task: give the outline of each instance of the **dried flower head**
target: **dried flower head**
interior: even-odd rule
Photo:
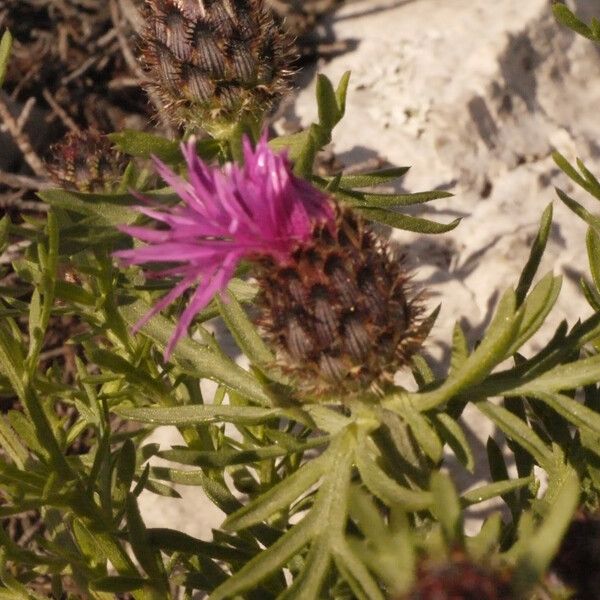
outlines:
[[[511,588],[510,573],[506,571],[495,571],[486,566],[475,564],[461,552],[456,552],[452,558],[447,563],[439,564],[425,560],[420,564],[417,575],[417,581],[413,589],[403,600],[517,600]]]
[[[184,201],[176,207],[140,207],[139,211],[163,224],[167,228],[124,227],[124,231],[149,245],[116,253],[127,264],[177,262],[159,273],[181,278],[174,288],[138,323],[138,327],[193,286],[197,286],[166,349],[167,358],[179,338],[186,332],[193,318],[218,293],[224,290],[241,259],[252,261],[260,289],[257,322],[275,350],[278,364],[294,378],[304,396],[353,392],[386,383],[420,345],[425,334],[420,317],[420,304],[407,296],[407,272],[363,221],[347,210],[339,209],[328,196],[293,174],[285,154],[272,153],[264,136],[253,150],[247,138],[244,142],[244,165],[227,164],[222,170],[209,167],[197,157],[193,140],[182,147],[189,171],[189,181],[182,180],[156,158],[157,171]]]
[[[47,164],[48,171],[56,183],[62,187],[85,192],[102,191],[108,190],[118,183],[127,163],[125,157],[115,150],[107,137],[93,128],[82,132],[69,132],[62,141],[52,147],[53,160]]]
[[[175,122],[211,129],[215,124],[237,122],[244,113],[261,114],[272,106],[288,88],[291,62],[291,40],[284,32],[263,0],[146,0],[147,12],[147,26],[142,38],[144,57],[148,70],[150,85],[164,101],[166,114]]]

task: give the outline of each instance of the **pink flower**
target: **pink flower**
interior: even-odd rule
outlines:
[[[122,231],[148,244],[143,247],[114,253],[127,265],[163,262],[178,263],[176,267],[165,268],[157,274],[179,277],[179,282],[134,326],[137,331],[153,316],[191,288],[195,289],[166,348],[164,356],[166,361],[179,339],[184,335],[196,314],[204,308],[217,293],[223,292],[241,260],[267,256],[285,264],[298,246],[310,239],[316,223],[334,223],[334,212],[327,196],[307,182],[294,176],[286,155],[272,153],[264,135],[253,150],[249,139],[244,139],[244,166],[230,163],[219,169],[208,166],[197,156],[193,139],[181,146],[188,168],[188,181],[182,179],[157,158],[153,159],[158,172],[184,202],[173,207],[155,205],[138,207],[137,210],[163,224],[161,229],[131,226],[123,227]]]

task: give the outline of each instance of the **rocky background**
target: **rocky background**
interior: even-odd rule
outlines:
[[[317,69],[336,82],[347,69],[352,71],[346,117],[334,132],[334,157],[349,168],[413,165],[397,189],[413,192],[436,188],[452,191],[456,196],[431,203],[422,214],[446,222],[463,217],[457,229],[441,236],[420,236],[399,232],[391,234],[415,268],[415,280],[428,289],[430,306],[443,305],[427,349],[438,369],[444,369],[454,321],[460,318],[472,343],[477,340],[488,323],[501,291],[516,284],[546,204],[554,203],[554,221],[541,275],[551,270],[564,276],[563,289],[549,323],[531,343],[531,349],[542,346],[562,318],[571,323],[590,312],[578,288],[578,280],[586,272],[585,225],[556,198],[553,186],[560,186],[594,211],[592,201],[573,189],[554,164],[550,154],[556,149],[572,160],[580,156],[593,172],[600,173],[600,53],[592,44],[557,25],[552,17],[550,0],[361,0],[348,2],[324,23],[335,41],[332,55],[302,75],[297,96],[283,109],[280,129],[309,124],[316,116],[314,89]],[[144,511],[150,525],[167,524],[204,537],[221,517],[196,489],[182,489],[185,502],[144,495]],[[485,456],[485,440],[495,432],[474,410],[465,413],[475,448]],[[586,20],[599,13],[598,0],[579,0],[571,5]],[[472,476],[457,468],[458,481],[466,488],[488,474],[483,470]],[[167,430],[160,435],[162,444],[178,443]],[[477,527],[479,512],[474,514],[473,528]]]

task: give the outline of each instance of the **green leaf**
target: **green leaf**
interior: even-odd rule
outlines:
[[[538,269],[545,250],[549,234],[551,229],[553,210],[552,204],[549,204],[544,211],[541,220],[539,229],[536,238],[533,243],[528,260],[521,274],[516,290],[517,307],[521,305],[530,287],[534,277]]]
[[[595,287],[597,291],[600,291],[600,232],[591,226],[587,232],[586,239],[586,243],[590,268]]]
[[[284,456],[294,453],[303,451],[326,444],[329,439],[328,435],[314,440],[310,440],[303,444],[298,443],[295,448],[288,448],[277,445],[266,446],[250,449],[241,450],[222,448],[216,451],[199,451],[188,448],[165,450],[157,455],[167,460],[183,464],[216,468],[223,468],[227,466],[239,464],[247,464]]]
[[[468,549],[468,554],[473,558],[475,562],[483,562],[499,547],[501,538],[503,525],[502,516],[498,511],[489,516],[484,522],[479,533],[474,537],[467,537],[465,541]]]
[[[430,417],[440,436],[449,446],[458,460],[470,473],[474,473],[475,463],[474,455],[465,434],[459,423],[446,413],[437,413]]]
[[[200,469],[187,469],[185,470],[162,467],[153,467],[148,469],[153,477],[179,484],[189,486],[201,486],[203,490],[213,503],[225,513],[231,513],[241,507],[240,503],[224,484],[209,477]]]
[[[209,600],[222,600],[233,597],[241,591],[253,589],[266,577],[284,565],[304,547],[308,544],[318,530],[318,522],[309,515],[280,538],[271,546],[260,553],[254,558],[248,562],[238,571],[221,585],[209,596]]]
[[[582,277],[580,280],[580,286],[582,289],[585,298],[595,312],[600,312],[600,293]]]
[[[164,382],[159,379],[151,378],[146,370],[135,366],[117,354],[101,349],[91,348],[87,353],[91,361],[101,367],[119,375],[123,375],[128,383],[136,385],[148,392],[151,396],[157,400],[167,404],[172,401],[168,396],[170,392],[169,388]]]
[[[301,572],[294,580],[291,586],[278,596],[278,600],[300,600],[303,598],[318,598],[322,585],[324,579],[327,574],[332,559],[330,546],[327,540],[319,536],[312,542]]]
[[[462,494],[461,499],[465,505],[470,505],[482,502],[499,496],[503,496],[515,490],[528,485],[533,481],[533,476],[510,480],[498,481],[478,487]]]
[[[355,209],[368,220],[378,222],[396,228],[408,231],[425,234],[438,234],[447,232],[452,230],[458,226],[461,220],[460,218],[456,219],[448,224],[444,224],[425,219],[402,214],[394,211],[377,208],[357,208]]]
[[[337,108],[334,106],[331,94],[332,89],[331,82],[323,75],[318,75],[317,88],[317,101],[319,108],[319,124],[313,123],[304,131],[288,136],[273,139],[269,142],[271,147],[276,150],[283,148],[288,148],[290,157],[294,164],[294,171],[297,175],[306,179],[311,179],[312,175],[314,160],[318,151],[331,142],[331,131],[343,116],[345,111],[345,99],[350,74],[345,72],[335,93]]]
[[[338,121],[344,117],[346,109],[346,100],[349,82],[350,81],[351,73],[350,71],[346,71],[342,76],[338,85],[336,89],[336,96],[338,107],[338,111],[339,117]]]
[[[480,401],[475,404],[479,410],[496,424],[504,433],[508,437],[517,443],[531,454],[536,460],[538,464],[547,470],[551,470],[552,458],[552,452],[533,430],[524,422],[506,409],[487,401]]]
[[[249,400],[264,405],[271,405],[271,398],[254,376],[237,365],[233,361],[223,354],[218,354],[206,345],[200,344],[187,337],[180,340],[173,352],[172,359],[181,367],[184,372],[197,377],[211,379],[238,393]],[[157,315],[141,328],[141,332],[155,342],[160,349],[165,349],[175,327],[174,323],[162,315]],[[131,326],[136,323],[150,310],[150,306],[139,301],[133,304],[120,307],[119,311],[126,322]]]
[[[309,404],[304,407],[304,411],[312,418],[317,428],[330,434],[333,434],[337,433],[346,427],[351,424],[351,419],[343,415],[338,411],[329,407],[315,404]]]
[[[161,425],[188,425],[213,422],[231,422],[249,425],[261,424],[271,420],[290,415],[285,409],[271,409],[248,406],[218,405],[182,405],[184,406],[164,407],[132,408],[119,407],[114,409],[115,413],[124,418],[146,423]]]
[[[562,281],[561,277],[555,277],[549,272],[545,277],[541,279],[531,292],[520,304],[520,313],[522,313],[522,318],[517,336],[513,343],[506,351],[505,356],[509,357],[516,353],[519,348],[538,331],[557,301],[560,292]]]
[[[580,429],[588,429],[597,436],[600,436],[600,414],[581,403],[563,394],[544,392],[538,392],[533,397],[543,402],[568,421]]]
[[[166,573],[159,552],[150,544],[150,540],[139,510],[136,497],[131,493],[127,495],[126,508],[126,514],[128,533],[128,537],[133,553],[148,576],[156,582],[166,592],[167,587],[166,582]]]
[[[328,469],[332,467],[330,453],[326,452],[319,457],[311,460],[303,465],[300,469],[289,476],[263,494],[228,517],[221,526],[226,530],[237,531],[266,520],[275,513],[288,507],[311,488],[323,475]]]
[[[434,428],[425,417],[407,401],[401,410],[402,417],[408,424],[419,446],[432,461],[436,466],[441,461],[443,454],[443,445]]]
[[[486,445],[486,450],[491,478],[496,482],[503,482],[509,480],[508,469],[503,454],[502,450],[494,438],[488,437]],[[516,491],[510,491],[500,495],[512,513],[513,521],[517,521],[521,510],[521,499]]]
[[[367,600],[384,600],[384,596],[381,589],[368,570],[361,559],[358,557],[346,543],[339,543],[334,546],[334,558],[336,566],[358,599]]]
[[[414,355],[411,360],[413,374],[420,389],[434,383],[436,379],[434,374],[426,360],[422,355]]]
[[[539,393],[556,392],[575,389],[581,386],[590,385],[600,381],[600,355],[596,355],[588,358],[575,361],[563,365],[559,365],[545,372],[538,377],[526,382],[511,389],[507,389],[504,395],[517,396],[534,396]]]
[[[4,254],[8,246],[9,240],[9,230],[11,223],[8,215],[5,215],[0,221],[0,255]]]
[[[153,528],[147,530],[148,538],[152,546],[166,553],[178,553],[207,556],[215,559],[229,562],[236,561],[244,561],[250,559],[252,554],[244,550],[227,546],[212,542],[207,542],[193,537],[177,530],[162,528]]]
[[[516,304],[515,293],[511,290],[507,290],[500,301],[494,317],[487,330],[483,340],[475,351],[465,360],[460,369],[451,374],[441,386],[433,391],[416,394],[407,394],[416,410],[421,411],[426,411],[446,402],[460,392],[481,382],[491,371],[506,356],[506,352],[513,342],[518,332],[523,316],[521,312],[515,312]],[[403,403],[397,398],[392,397],[389,401],[384,401],[384,405],[394,411],[401,410]]]
[[[217,296],[215,299],[221,315],[239,347],[254,365],[267,367],[274,364],[275,358],[273,354],[266,345],[256,329],[248,317],[238,301],[232,293],[228,291],[226,300],[222,300]]]
[[[355,437],[352,432],[346,431],[335,439],[330,449],[331,463],[335,468],[326,472],[313,507],[308,517],[318,519],[319,525],[319,533],[313,541],[302,571],[290,587],[280,598],[288,599],[293,598],[320,597],[320,591],[331,561],[331,554],[345,546],[343,535],[345,531],[349,506],[349,492],[355,441]]]
[[[76,518],[73,522],[73,530],[76,536],[78,543],[87,555],[94,557],[101,557],[102,561],[108,560],[117,571],[121,575],[128,577],[138,577],[139,574],[132,560],[122,547],[119,541],[115,536],[104,531],[91,531],[82,520]]]
[[[29,378],[32,378],[38,367],[38,358],[42,348],[45,334],[51,314],[54,302],[54,291],[57,274],[59,238],[59,227],[57,218],[54,211],[50,211],[47,216],[46,230],[47,234],[47,247],[41,244],[38,245],[38,254],[40,259],[41,275],[41,280],[38,287],[33,292],[30,304],[29,323],[30,343],[26,361]]]
[[[554,15],[558,22],[590,40],[594,40],[596,39],[591,29],[587,25],[577,18],[573,12],[564,4],[560,3],[555,3],[552,7]]]
[[[113,594],[139,591],[145,589],[146,585],[150,583],[150,580],[139,577],[111,576],[100,578],[92,582],[92,589],[102,592],[115,593]]]
[[[140,158],[148,158],[155,156],[162,161],[171,164],[183,162],[179,141],[174,141],[152,133],[128,129],[107,135],[123,153]],[[210,160],[218,154],[219,148],[219,142],[211,138],[197,141],[196,146],[197,153],[205,160]]]
[[[306,139],[309,134],[309,129],[305,129],[305,130],[289,135],[277,137],[269,140],[269,145],[272,150],[276,151],[287,150],[290,158],[293,162],[296,160],[306,143]]]
[[[589,187],[587,188],[590,193],[597,198],[600,199],[600,183],[590,170],[588,170],[584,163],[578,158],[575,160],[580,171],[583,175]]]
[[[368,567],[384,582],[389,590],[400,597],[412,587],[415,567],[415,552],[413,547],[412,532],[406,515],[397,505],[390,512],[387,524],[378,505],[368,492],[358,485],[354,485],[351,492],[349,509],[352,520],[362,532],[364,540],[347,534],[345,542],[363,562]]]
[[[463,535],[462,516],[460,501],[458,495],[450,477],[446,474],[439,471],[432,473],[431,482],[431,491],[433,495],[433,504],[431,508],[433,512],[439,521],[442,527],[446,541],[449,547],[461,543]]]
[[[9,333],[8,328],[4,327],[0,324],[0,370],[8,379],[17,396],[23,398],[25,394],[24,375],[25,377],[24,359],[21,349],[21,344]]]
[[[13,39],[10,31],[6,30],[3,35],[0,41],[0,87],[3,85],[7,69],[12,47],[12,43]]]
[[[295,159],[294,168],[294,173],[298,176],[308,180],[311,177],[315,158],[318,151],[329,142],[329,138],[320,126],[314,123],[306,130],[306,136],[302,139],[303,143]]]
[[[81,304],[88,307],[91,307],[95,305],[97,301],[97,297],[79,285],[70,283],[65,281],[56,281],[55,294],[56,298],[73,304]]]
[[[565,157],[558,152],[554,152],[552,155],[554,161],[561,170],[571,179],[581,187],[590,192],[588,183],[566,159]]]
[[[318,110],[319,124],[324,127],[327,131],[331,131],[341,117],[334,89],[330,80],[323,74],[317,74],[316,93]]]
[[[6,421],[4,416],[0,416],[0,445],[6,454],[10,457],[17,467],[23,469],[28,457],[27,449],[22,444],[18,437]]]
[[[373,187],[389,183],[404,176],[411,167],[392,167],[388,168],[364,173],[340,175],[337,181],[339,187],[351,189]],[[334,178],[325,178],[325,181],[333,181]]]
[[[131,439],[126,439],[118,455],[116,470],[116,477],[118,485],[124,491],[123,498],[129,492],[134,478],[136,466],[136,455],[134,443]]]
[[[129,194],[99,194],[78,192],[61,189],[48,189],[39,191],[37,195],[43,200],[52,206],[68,210],[92,218],[94,224],[113,228],[119,225],[129,225],[139,218],[139,213],[132,208],[140,204],[138,200]]]
[[[126,129],[122,131],[108,134],[109,139],[124,153],[133,156],[144,158],[148,158],[153,155],[157,157],[164,162],[170,163],[182,161],[183,159],[179,147],[179,142],[170,140],[158,135],[146,132]]]
[[[542,524],[533,535],[526,540],[515,570],[515,590],[518,597],[527,597],[526,593],[537,583],[550,566],[551,562],[559,548],[562,539],[571,521],[574,512],[578,506],[581,492],[578,478],[574,471],[569,469],[562,480],[560,488],[549,508]]]
[[[600,231],[600,218],[592,214],[588,211],[580,204],[571,198],[560,189],[556,189],[557,194],[566,206],[591,226]]]
[[[517,444],[509,440],[508,446],[512,452],[517,472],[519,477],[527,477],[533,472],[533,468],[535,463],[531,455],[524,450]],[[524,421],[528,422],[528,408],[525,403],[525,400],[521,397],[508,397],[503,400],[505,408]],[[552,423],[556,429],[559,427],[566,432],[566,438],[570,438],[567,425],[552,417]],[[529,495],[529,490],[519,495],[524,500],[523,495]],[[535,411],[537,418],[544,419],[539,413],[539,411]],[[528,407],[533,407],[530,402]]]
[[[453,338],[451,356],[449,373],[452,375],[461,369],[469,355],[469,346],[463,329],[459,322],[456,321],[453,332]]]
[[[27,425],[32,424],[36,433],[31,435],[31,443],[42,449],[42,456],[47,453],[54,468],[61,476],[68,480],[72,476],[72,471],[63,454],[42,404],[38,396],[29,384],[27,374],[24,368],[22,356],[14,344],[7,345],[8,339],[0,326],[0,366],[11,382],[13,388],[25,407],[29,418]]]
[[[144,489],[145,489],[157,495],[168,498],[176,498],[178,499],[182,497],[175,489],[169,486],[153,480],[149,479],[144,483]],[[134,494],[134,496],[138,496],[140,494]]]
[[[438,199],[453,197],[452,193],[437,190],[404,194],[384,194],[378,193],[358,192],[340,188],[335,191],[334,195],[343,202],[359,209],[389,209],[426,203]]]
[[[371,492],[388,506],[400,505],[405,510],[419,511],[430,507],[433,501],[433,497],[430,492],[413,490],[401,486],[385,473],[376,463],[366,450],[357,452],[356,459],[356,464],[364,484]]]

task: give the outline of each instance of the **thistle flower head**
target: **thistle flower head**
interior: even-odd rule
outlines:
[[[182,278],[179,282],[137,326],[142,326],[152,315],[161,310],[193,286],[198,285],[180,320],[166,351],[167,358],[177,341],[185,333],[193,318],[216,294],[224,289],[242,259],[268,255],[280,264],[289,262],[293,249],[310,239],[315,223],[333,222],[333,211],[326,196],[305,182],[293,176],[286,155],[273,154],[264,136],[253,150],[248,139],[244,140],[244,166],[229,163],[221,170],[207,166],[197,156],[193,139],[181,147],[188,167],[189,181],[183,180],[158,159],[154,159],[158,173],[183,200],[183,204],[173,207],[139,207],[140,212],[167,226],[160,230],[142,227],[123,227],[124,231],[149,244],[145,247],[115,253],[127,264],[142,264],[150,262],[177,262],[177,266],[166,269],[162,273]]]
[[[387,247],[360,218],[336,205],[328,196],[304,180],[296,178],[285,155],[272,153],[264,136],[254,149],[244,140],[244,165],[227,164],[223,169],[210,168],[197,157],[193,140],[182,146],[188,169],[188,180],[183,180],[155,158],[156,169],[184,202],[176,207],[140,206],[139,211],[162,224],[162,228],[128,227],[122,229],[148,245],[116,253],[126,264],[177,263],[160,272],[180,279],[137,326],[195,286],[194,291],[166,349],[166,359],[195,316],[217,294],[223,291],[241,260],[250,260],[259,286],[257,324],[275,351],[278,366],[294,379],[301,399],[352,393],[370,388],[378,392],[419,347],[426,334],[419,301],[409,297],[408,273]]]

